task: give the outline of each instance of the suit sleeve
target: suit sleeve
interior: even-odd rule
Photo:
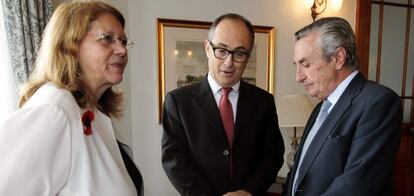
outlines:
[[[256,130],[259,131],[263,131],[264,135],[263,140],[263,148],[261,153],[264,155],[262,160],[257,160],[261,162],[259,163],[257,168],[255,172],[250,176],[245,185],[244,189],[248,191],[254,195],[264,195],[267,189],[275,182],[277,174],[281,167],[284,161],[283,157],[285,149],[284,147],[284,143],[278,124],[278,120],[273,96],[269,95],[265,101],[267,110],[265,111],[264,130]]]
[[[65,112],[56,106],[44,105],[31,108],[22,109],[16,112],[0,125],[0,155],[1,159],[0,164],[0,195],[23,195],[27,196],[50,195],[56,195],[64,185],[69,175],[71,159],[70,144],[71,143],[69,122]]]
[[[181,195],[192,196],[212,196],[219,195],[199,173],[188,156],[188,152],[189,150],[185,133],[184,128],[179,116],[179,109],[176,102],[171,94],[167,94],[164,102],[162,122],[163,126],[162,147],[162,165],[169,179]]]
[[[398,97],[395,93],[388,91],[389,92],[381,95],[376,94],[370,98],[365,98],[370,100],[360,119],[356,125],[346,165],[342,174],[336,177],[323,196],[360,195],[382,195],[379,191],[384,189],[382,187],[387,186],[388,180],[390,176],[395,158],[399,145],[401,134],[402,111],[400,101]]]

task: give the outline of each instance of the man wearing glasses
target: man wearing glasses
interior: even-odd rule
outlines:
[[[273,96],[265,91],[241,80],[254,43],[254,31],[250,22],[240,15],[234,14],[225,14],[216,19],[210,28],[207,40],[205,40],[205,49],[208,60],[209,73],[199,83],[174,90],[168,93],[165,98],[162,121],[164,130],[162,141],[162,161],[163,167],[170,180],[181,195],[194,195],[198,196],[209,195],[215,196],[220,195],[232,196],[243,195],[265,195],[266,191],[274,181],[279,170],[283,163],[284,144],[278,125],[275,105]]]

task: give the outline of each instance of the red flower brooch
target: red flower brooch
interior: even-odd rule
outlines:
[[[81,119],[83,124],[84,132],[85,135],[91,135],[92,133],[92,128],[91,124],[94,119],[94,117],[95,117],[93,112],[89,110],[85,111],[87,112],[84,112]]]

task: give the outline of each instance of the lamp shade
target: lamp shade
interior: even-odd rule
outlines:
[[[313,110],[314,106],[306,95],[282,95],[284,96],[277,97],[276,100],[277,109],[279,124],[280,127],[304,127],[308,120],[310,114]]]
[[[313,5],[314,4],[314,0],[304,0],[304,4],[305,8],[310,9]]]
[[[336,12],[337,12],[341,9],[343,2],[343,0],[332,0],[334,1],[330,2],[330,5],[332,9]]]

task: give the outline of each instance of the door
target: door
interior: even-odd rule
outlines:
[[[414,196],[414,143],[413,139],[414,121],[414,104],[413,100],[414,68],[414,13],[413,0],[357,0],[356,32],[357,40],[360,51],[361,72],[369,79],[389,87],[399,94],[404,109],[403,126],[403,133],[399,150],[395,164],[393,174],[394,195],[403,196]]]

